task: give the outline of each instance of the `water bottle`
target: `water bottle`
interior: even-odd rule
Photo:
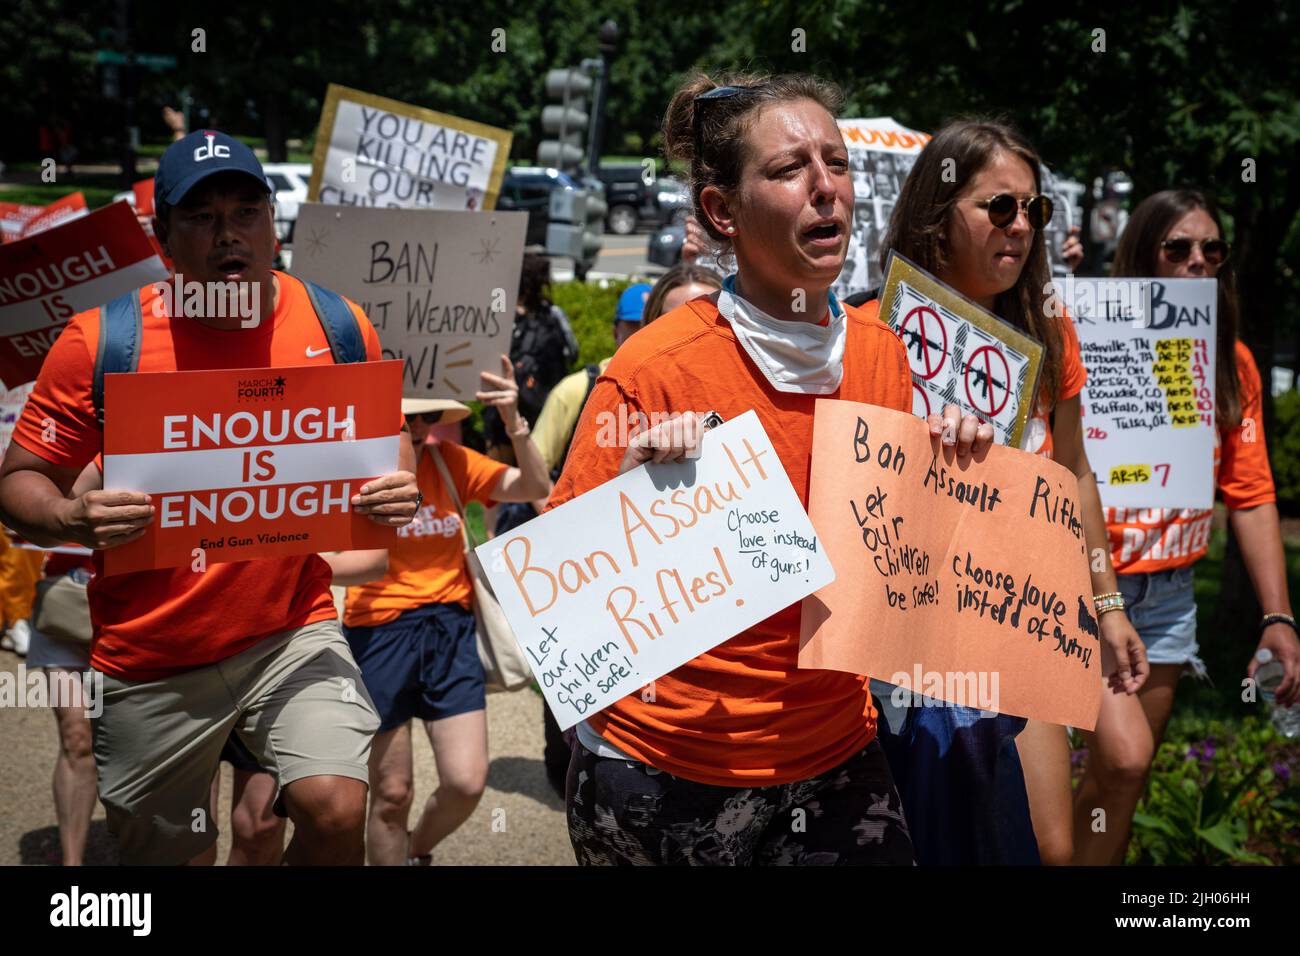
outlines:
[[[1256,652],[1255,658],[1259,663],[1254,676],[1262,698],[1269,706],[1271,721],[1279,734],[1288,739],[1294,739],[1300,736],[1300,703],[1284,707],[1277,704],[1275,697],[1276,690],[1284,677],[1284,669],[1280,662],[1275,660],[1271,651],[1265,647]]]

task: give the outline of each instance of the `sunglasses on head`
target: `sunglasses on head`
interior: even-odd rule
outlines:
[[[696,156],[700,155],[702,144],[702,129],[701,118],[708,107],[712,104],[738,96],[756,94],[762,87],[754,86],[719,86],[696,95],[693,100]]]
[[[408,424],[418,419],[424,423],[429,425],[436,424],[440,419],[442,412],[425,412],[419,413],[406,414],[405,418]]]
[[[972,200],[981,208],[986,209],[991,223],[998,228],[1008,228],[1015,220],[1019,210],[1024,210],[1029,224],[1034,230],[1042,230],[1051,220],[1054,209],[1053,201],[1047,196],[1041,194],[1022,197],[1002,193],[983,200]]]
[[[1194,245],[1198,245],[1207,264],[1217,266],[1227,259],[1230,249],[1229,244],[1221,239],[1194,240],[1189,238],[1175,238],[1162,241],[1161,246],[1166,258],[1173,263],[1180,263],[1188,259]]]

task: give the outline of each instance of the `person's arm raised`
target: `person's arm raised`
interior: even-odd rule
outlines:
[[[509,468],[503,473],[491,497],[496,501],[521,502],[547,498],[551,490],[549,470],[539,450],[531,439],[527,420],[517,413],[518,387],[514,377],[514,368],[508,357],[501,355],[502,375],[498,376],[485,371],[480,373],[484,388],[476,394],[476,399],[486,405],[497,408],[512,444],[518,466]]]

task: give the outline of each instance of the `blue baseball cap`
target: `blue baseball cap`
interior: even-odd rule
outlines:
[[[619,297],[616,309],[615,321],[639,323],[643,322],[645,304],[653,287],[645,282],[629,286]]]
[[[272,192],[260,162],[250,148],[230,135],[212,130],[197,130],[174,142],[167,148],[161,158],[155,178],[155,202],[176,206],[196,184],[214,174],[231,171],[244,173],[256,180],[267,193]]]

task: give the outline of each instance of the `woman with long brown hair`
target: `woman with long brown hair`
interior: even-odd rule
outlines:
[[[617,352],[590,395],[550,506],[556,506],[648,460],[680,459],[700,442],[697,411],[708,410],[725,421],[755,410],[802,502],[808,498],[814,404],[819,396],[910,409],[910,379],[902,343],[885,326],[838,302],[830,290],[846,258],[853,202],[847,150],[835,120],[841,99],[835,86],[813,77],[738,75],[716,82],[703,75],[682,85],[663,121],[666,152],[689,166],[695,215],[711,240],[733,252],[738,269],[714,296],[693,299],[642,329]],[[581,864],[776,864],[913,863],[912,847],[888,766],[875,738],[876,714],[863,676],[797,668],[801,607],[796,603],[653,682],[653,694],[631,694],[579,725],[567,784],[569,834]],[[991,443],[992,428],[950,406],[930,428],[963,459]],[[637,435],[626,450],[600,441],[598,421],[621,410],[628,415],[684,411],[680,417]]]
[[[1184,189],[1158,192],[1137,205],[1120,239],[1111,273],[1115,277],[1218,278],[1215,393],[1216,443],[1214,462],[1216,488],[1227,508],[1255,592],[1263,611],[1256,653],[1281,662],[1284,673],[1275,691],[1277,705],[1294,704],[1300,694],[1300,645],[1291,611],[1275,493],[1263,431],[1262,380],[1249,349],[1238,338],[1238,309],[1233,268],[1216,209],[1203,193]],[[1123,863],[1133,807],[1118,822],[1113,812],[1105,831],[1092,833],[1086,825],[1090,811],[1118,789],[1143,789],[1152,757],[1139,763],[1115,754],[1135,751],[1132,741],[1150,741],[1152,754],[1163,738],[1179,678],[1186,672],[1205,673],[1198,652],[1192,567],[1208,550],[1212,509],[1106,509],[1112,563],[1119,574],[1119,586],[1150,659],[1151,676],[1139,693],[1141,712],[1127,716],[1117,733],[1091,741],[1089,760],[1076,803],[1076,862],[1095,864]],[[1258,655],[1247,663],[1246,676],[1253,678],[1261,661]]]
[[[1042,230],[1052,216],[1052,201],[1042,194],[1039,156],[1019,133],[1002,123],[966,119],[944,126],[924,148],[901,190],[881,254],[894,250],[1044,345],[1040,390],[1021,447],[1055,459],[1078,477],[1088,551],[1103,556],[1107,553],[1105,527],[1095,481],[1084,450],[1079,397],[1085,376],[1072,323],[1048,305],[1050,275]],[[1071,800],[1068,741],[1064,727],[1003,715],[981,719],[977,710],[959,707],[912,709],[902,738],[889,748],[912,828],[919,862],[1070,862]],[[1146,666],[1140,642],[1123,612],[1100,614],[1102,672],[1108,677],[1110,693],[1103,692],[1102,721],[1113,711],[1138,707],[1132,695],[1144,679]],[[1107,562],[1092,562],[1092,582],[1097,595],[1116,591],[1114,574]],[[873,301],[865,309],[874,316],[880,305]]]

